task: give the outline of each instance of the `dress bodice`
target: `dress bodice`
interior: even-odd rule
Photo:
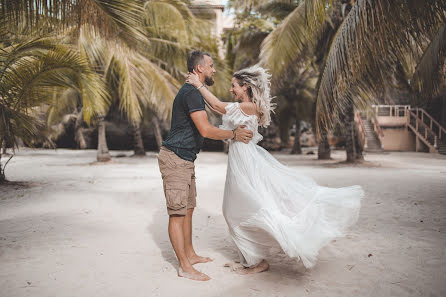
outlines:
[[[248,115],[242,111],[238,102],[230,103],[225,107],[226,111],[222,118],[222,125],[220,125],[220,129],[232,130],[242,125],[246,125],[246,129],[251,130],[254,134],[253,138],[250,142],[255,144],[262,140],[263,136],[258,132],[258,119],[256,115]]]

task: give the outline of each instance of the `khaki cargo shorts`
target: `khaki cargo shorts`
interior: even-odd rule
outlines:
[[[195,171],[194,162],[183,160],[174,153],[165,147],[161,147],[158,157],[159,166],[163,181],[163,186],[166,199],[167,210],[169,215],[186,215],[187,209],[196,208],[196,192]]]

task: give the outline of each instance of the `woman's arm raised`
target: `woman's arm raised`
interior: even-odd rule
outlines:
[[[189,73],[187,78],[186,81],[187,83],[191,84],[197,88],[200,92],[209,106],[214,110],[219,113],[224,114],[226,114],[226,110],[225,107],[229,104],[221,101],[208,90],[199,80],[197,75],[193,73]]]

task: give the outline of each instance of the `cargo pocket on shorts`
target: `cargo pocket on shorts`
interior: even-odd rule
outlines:
[[[190,197],[195,197],[197,196],[196,189],[196,179],[195,175],[193,175],[191,181],[189,196]]]
[[[165,186],[165,194],[167,202],[167,207],[170,209],[174,210],[178,210],[183,208],[187,206],[187,201],[189,193],[189,184],[185,182],[173,182],[171,183],[167,183]]]

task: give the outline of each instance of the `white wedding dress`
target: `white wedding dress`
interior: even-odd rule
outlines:
[[[238,103],[231,103],[226,106],[226,113],[222,119],[221,129],[233,129],[241,125],[245,125],[254,132],[254,138],[247,144],[235,141],[230,141],[227,172],[223,204],[223,213],[229,228],[230,234],[238,249],[241,263],[249,268],[256,265],[263,259],[267,258],[275,248],[279,248],[290,257],[302,261],[305,267],[311,267],[315,264],[319,250],[335,238],[343,235],[345,229],[355,223],[358,217],[360,206],[360,201],[364,194],[361,186],[354,186],[342,188],[331,188],[320,186],[311,178],[301,174],[298,170],[286,167],[279,162],[264,149],[256,144],[263,138],[258,132],[258,123],[257,116],[244,114]]]

